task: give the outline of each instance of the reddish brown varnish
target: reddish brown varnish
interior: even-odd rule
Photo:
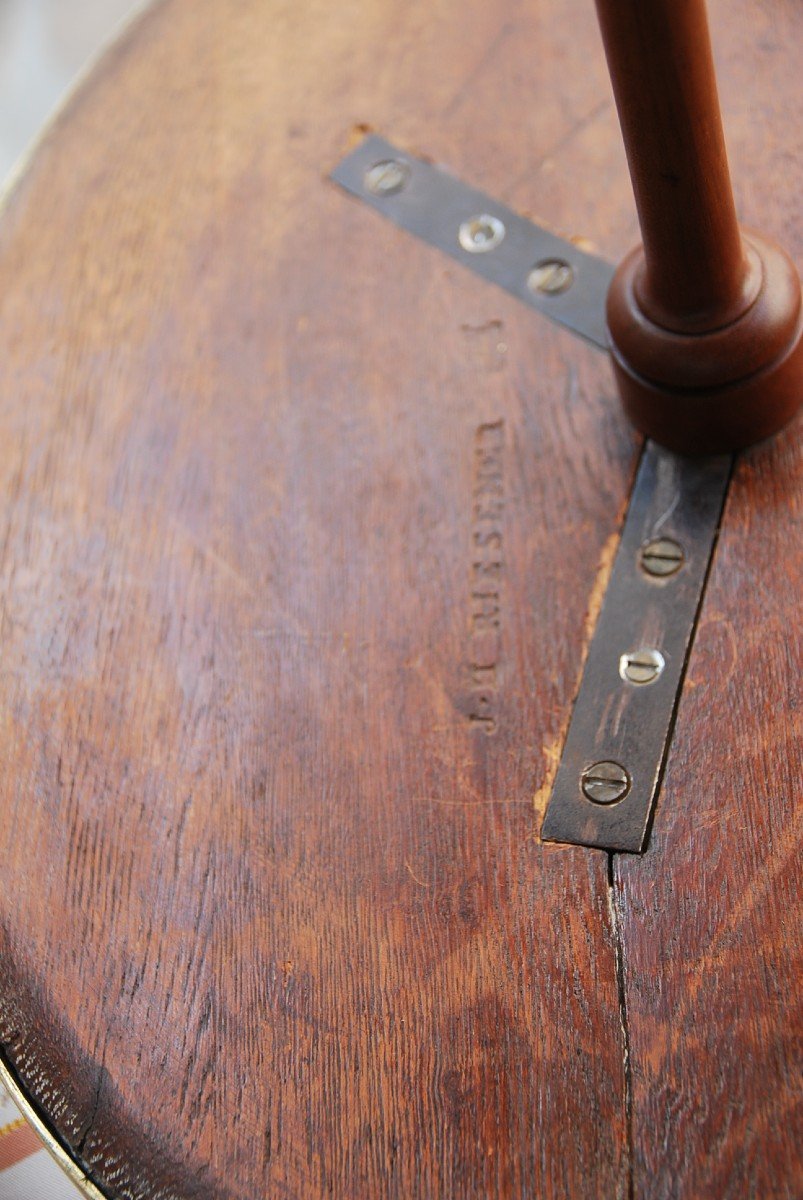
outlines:
[[[587,0],[527,4],[268,4],[261,0],[167,0],[149,13],[95,73],[47,137],[0,220],[0,478],[4,500],[0,581],[0,1043],[45,1117],[108,1195],[129,1200],[429,1200],[772,1197],[800,1193],[800,861],[794,803],[801,776],[799,638],[801,466],[795,427],[739,463],[692,657],[650,851],[626,862],[580,848],[541,845],[537,835],[639,450],[616,401],[606,358],[388,223],[326,181],[364,123],[617,261],[639,234],[601,44]],[[792,158],[803,11],[797,1],[718,0],[712,8],[740,212],[799,254],[800,163]],[[474,637],[486,612],[495,636]]]
[[[788,256],[764,236],[740,232],[731,188],[704,0],[596,0],[614,88],[644,243],[624,260],[610,289],[608,316],[616,375],[626,410],[641,430],[676,450],[698,454],[738,448],[764,438],[786,424],[803,400],[803,323],[800,278]]]

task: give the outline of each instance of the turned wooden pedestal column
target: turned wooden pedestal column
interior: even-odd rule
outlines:
[[[693,454],[738,448],[773,433],[790,419],[803,398],[803,353],[800,282],[793,264],[781,249],[757,233],[740,230],[733,202],[704,2],[700,0],[596,0],[628,159],[644,244],[624,259],[609,293],[608,318],[615,371],[626,410],[639,429],[674,449]]]

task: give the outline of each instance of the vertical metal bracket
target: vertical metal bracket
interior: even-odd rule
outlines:
[[[641,461],[612,574],[589,651],[564,750],[542,828],[542,839],[631,852],[643,851],[669,747],[686,665],[732,467],[732,456],[692,460],[679,458],[648,440]],[[402,152],[380,137],[370,135],[338,164],[331,176],[341,187],[410,232],[601,349],[608,349],[604,302],[614,268],[523,218],[492,198],[468,186],[444,170]]]
[[[732,467],[732,456],[696,460],[682,459],[648,441],[643,454],[603,605],[590,646],[564,749],[542,828],[542,839],[588,845],[610,850],[640,852],[644,849],[672,733],[679,696]]]

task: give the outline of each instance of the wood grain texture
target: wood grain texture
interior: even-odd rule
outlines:
[[[663,1077],[648,1070],[650,1028],[669,1037],[654,922],[639,925],[634,861],[612,907],[604,855],[540,844],[537,834],[638,449],[615,404],[604,358],[364,209],[325,178],[363,124],[441,162],[517,209],[618,259],[638,234],[598,33],[586,0],[499,4],[280,3],[240,0],[166,0],[142,19],[60,117],[4,211],[0,228],[0,486],[5,501],[0,564],[0,862],[0,1043],[32,1098],[109,1196],[142,1200],[226,1197],[627,1197],[635,1161],[637,1195],[692,1195],[706,1169],[654,1142],[656,1104],[672,1138],[690,1138],[687,1102],[661,1107]],[[743,83],[760,52],[779,79],[795,80],[792,46],[771,21],[799,22],[791,2],[753,13],[748,4],[716,5],[726,69],[721,91],[746,213],[784,238],[794,220],[793,195],[738,171],[740,154],[758,174],[790,169]],[[779,638],[778,612],[797,567],[764,576],[753,636]],[[685,705],[675,761],[716,748],[709,714]],[[683,879],[683,852],[670,864],[661,828],[642,877],[651,891]],[[721,1126],[722,1195],[735,1195],[739,1124]],[[735,518],[730,551],[744,580],[759,561]],[[759,510],[779,545],[789,540],[789,501]],[[789,1004],[767,1009],[768,1045],[788,1044]],[[754,654],[755,694],[770,694],[779,657]],[[689,1043],[689,1067],[713,1105],[717,1078]],[[790,1142],[764,1169],[777,1194],[791,1174]],[[666,904],[658,919],[666,937],[697,928]],[[762,714],[765,746],[780,746],[784,727],[775,709]],[[766,951],[788,968],[786,943],[775,928]],[[734,8],[770,49],[748,48]],[[732,822],[716,830],[722,847],[743,836]],[[751,457],[757,481],[778,449]],[[676,1166],[676,1183],[650,1165],[664,1156]],[[753,1132],[766,1119],[742,1091]],[[622,1028],[621,984],[633,1029]]]
[[[635,1194],[662,1200],[679,1197],[793,1198],[803,1194],[803,935],[803,882],[800,847],[803,788],[801,596],[803,592],[801,419],[774,441],[744,453],[737,465],[688,674],[650,848],[640,861],[616,858],[616,895],[622,922],[632,1089]],[[803,96],[788,48],[803,44],[803,8],[795,3],[749,7],[753,41],[739,28],[739,47],[728,46],[727,25],[721,19],[712,31],[721,51],[721,82],[740,217],[748,227],[771,228],[799,265],[803,262],[803,225],[798,197],[803,176]]]
[[[772,446],[745,454],[732,487],[718,554],[679,715],[674,748],[649,851],[640,863],[617,860],[617,901],[622,913],[627,1013],[632,1064],[636,1194],[665,1198],[680,1196],[798,1197],[803,1189],[803,1071],[801,980],[803,875],[800,856],[803,749],[800,720],[802,664],[800,534],[803,523],[803,468],[799,442],[790,432]],[[721,713],[717,736],[712,736],[711,713]]]
[[[524,80],[534,41],[552,49],[554,29],[522,11],[430,14],[427,6],[172,2],[155,9],[109,58],[54,129],[4,214],[0,246],[0,394],[6,510],[2,565],[2,1042],[22,1081],[96,1180],[113,1197],[457,1197],[625,1194],[627,1173],[622,1032],[604,859],[539,845],[532,796],[548,780],[580,669],[588,598],[626,497],[637,445],[612,403],[605,361],[347,198],[324,177],[364,121],[496,188],[521,159],[512,127],[501,137],[487,116],[470,153],[464,131],[501,72]],[[565,139],[605,83],[603,61],[569,106],[550,105],[528,157]],[[435,92],[422,94],[420,73],[438,68]]]

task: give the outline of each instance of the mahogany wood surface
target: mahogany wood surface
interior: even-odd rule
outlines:
[[[639,861],[616,856],[616,893],[623,939],[627,1027],[629,1032],[636,1194],[654,1197],[796,1197],[803,1192],[801,1079],[803,1014],[801,986],[803,873],[800,853],[803,777],[800,535],[803,524],[803,469],[799,441],[791,430],[771,446],[745,453],[731,489],[724,524],[679,713],[672,753],[648,853]]]
[[[749,453],[737,468],[649,852],[623,863],[593,850],[540,844],[538,831],[624,511],[639,446],[618,408],[606,358],[372,213],[328,182],[327,173],[366,126],[445,165],[515,208],[617,260],[638,239],[636,217],[598,32],[589,0],[481,3],[163,0],[108,55],[47,135],[0,219],[0,478],[3,494],[0,704],[0,1040],[4,1056],[41,1112],[106,1195],[128,1199],[796,1196],[803,1183],[799,1097],[800,894],[794,804],[799,792],[799,428]],[[711,9],[739,214],[801,255],[798,63],[803,14],[796,1],[717,0]]]

